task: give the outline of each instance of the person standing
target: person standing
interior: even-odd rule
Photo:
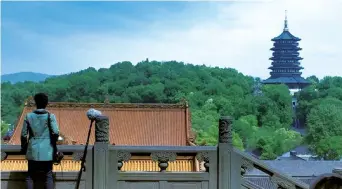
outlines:
[[[49,125],[54,135],[59,135],[59,129],[56,118],[54,114],[50,114],[46,109],[48,102],[48,96],[43,93],[39,93],[34,96],[34,100],[36,105],[36,110],[27,114],[25,117],[21,133],[21,148],[22,152],[26,154],[26,158],[28,161],[28,170],[26,180],[26,185],[27,189],[33,189],[37,179],[44,179],[46,189],[54,189],[53,172],[53,158],[54,150],[51,142]]]

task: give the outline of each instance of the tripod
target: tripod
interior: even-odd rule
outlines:
[[[89,128],[88,133],[86,144],[84,149],[83,156],[81,160],[81,166],[80,170],[78,174],[77,181],[75,188],[75,189],[79,189],[80,182],[81,180],[82,174],[85,170],[86,169],[85,167],[85,163],[88,147],[91,131],[94,120],[91,120]]]

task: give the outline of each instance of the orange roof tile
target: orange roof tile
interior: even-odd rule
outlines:
[[[164,146],[168,145],[173,146],[180,146],[193,145],[190,133],[191,128],[190,115],[187,103],[173,104],[121,104],[99,103],[88,104],[86,103],[55,103],[48,104],[47,109],[56,116],[61,133],[66,136],[77,144],[85,144],[89,125],[90,122],[86,115],[86,111],[91,108],[99,109],[105,115],[109,117],[110,129],[110,144],[114,143],[117,145],[125,145]],[[20,134],[25,115],[35,109],[35,105],[29,100],[25,105],[14,132],[13,136],[8,144],[20,145]],[[90,142],[90,144],[94,144],[94,128],[93,126]]]

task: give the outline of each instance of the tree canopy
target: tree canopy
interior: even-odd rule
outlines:
[[[291,96],[286,85],[260,85],[260,79],[244,75],[236,70],[231,68],[208,67],[203,65],[194,65],[174,61],[162,62],[145,60],[134,65],[130,62],[120,62],[113,65],[109,69],[103,68],[98,70],[90,68],[74,73],[49,78],[42,82],[21,82],[14,84],[2,82],[1,101],[2,114],[1,119],[8,123],[15,123],[23,107],[25,100],[37,92],[44,92],[48,94],[50,101],[61,102],[103,102],[107,95],[111,103],[177,103],[185,98],[189,103],[192,115],[192,127],[196,135],[196,144],[201,145],[213,145],[217,144],[218,120],[221,115],[228,115],[234,117],[233,128],[233,143],[237,148],[249,150],[258,149],[262,152],[261,159],[273,159],[302,143],[302,136],[297,132],[291,130],[293,115]],[[327,140],[331,136],[342,136],[341,122],[342,79],[338,77],[331,77],[320,80],[314,77],[309,77],[316,83],[297,94],[299,101],[298,116],[308,127],[307,141],[318,154],[331,146],[336,139]],[[322,136],[322,131],[331,127],[330,131],[326,130]],[[336,149],[337,154],[341,151]]]
[[[299,104],[297,113],[302,123],[306,124],[308,131],[305,141],[309,144],[312,150],[320,157],[327,160],[336,160],[342,158],[341,144],[342,132],[342,77],[326,77],[319,81],[315,76],[307,78],[314,82],[312,86],[306,88],[297,94],[299,100]]]

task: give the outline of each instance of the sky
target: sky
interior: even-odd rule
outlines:
[[[336,76],[342,76],[342,10],[342,0],[241,0],[243,1],[171,2],[156,1],[146,2],[116,2],[112,1],[100,2],[42,2],[2,2],[1,11],[1,73],[5,74],[26,71],[37,72],[56,75],[79,71],[88,67],[101,68],[109,68],[112,64],[122,61],[130,61],[134,64],[146,59],[161,61],[177,60],[187,63],[234,68],[246,75],[264,78],[269,77],[269,70],[272,44],[271,38],[278,36],[283,30],[285,10],[287,10],[289,31],[303,40],[300,42],[303,71],[303,77],[315,75],[321,78],[327,75]]]

